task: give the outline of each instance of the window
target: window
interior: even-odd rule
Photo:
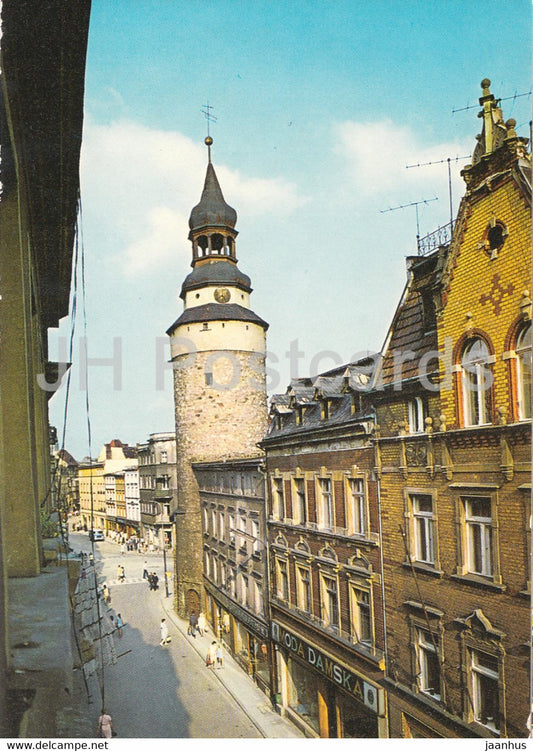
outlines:
[[[256,580],[255,583],[255,613],[259,614],[263,613],[264,606],[263,585]]]
[[[273,515],[274,519],[283,520],[284,518],[284,500],[283,483],[283,479],[279,478],[275,478],[273,482]]]
[[[239,531],[246,533],[246,527],[247,525],[245,516],[240,515],[238,520],[239,526]],[[238,536],[240,537],[240,541],[239,548],[246,548],[246,541],[247,539],[245,534]]]
[[[161,457],[160,462],[163,463],[167,463],[168,459],[167,458],[167,452],[166,450],[162,450],[161,453]]]
[[[297,601],[296,604],[299,609],[307,613],[311,613],[311,576],[310,571],[308,568],[296,565],[296,588],[297,586],[296,597]]]
[[[333,508],[332,485],[331,479],[319,479],[321,495],[320,512],[319,526],[323,528],[330,529],[333,527]]]
[[[367,645],[373,644],[372,609],[371,595],[370,590],[356,586],[351,585],[350,589],[351,625],[352,636],[355,641]]]
[[[321,574],[322,618],[325,624],[337,631],[339,624],[339,610],[338,587],[336,578]]]
[[[249,606],[249,580],[248,576],[243,574],[241,578],[241,602],[247,609]]]
[[[276,559],[277,573],[277,596],[281,599],[287,601],[289,600],[289,590],[288,567],[287,561],[282,559]]]
[[[434,548],[435,542],[434,527],[433,498],[429,495],[413,494],[410,496],[413,518],[413,545],[412,553],[416,561],[433,565],[435,561],[435,553]]]
[[[163,475],[160,479],[160,488],[163,489],[169,489],[170,485],[170,479],[168,475]]]
[[[219,511],[219,535],[218,539],[223,542],[225,541],[225,515],[223,511]]]
[[[478,650],[470,650],[473,709],[475,721],[492,729],[498,731],[500,726],[499,709],[498,660],[494,657]]]
[[[293,512],[294,514],[294,521],[298,524],[306,524],[307,520],[306,492],[305,489],[305,480],[301,478],[295,478],[294,482],[295,492],[295,499]]]
[[[231,570],[228,575],[229,583],[229,590],[230,594],[234,599],[236,596],[236,574],[234,570]]]
[[[230,513],[228,516],[229,538],[229,542],[231,546],[235,546],[235,515]]]
[[[259,536],[260,532],[259,523],[257,520],[253,519],[251,521],[251,534],[253,538],[252,545],[252,553],[256,554],[260,553],[261,549],[261,541]]]
[[[463,353],[461,362],[462,370],[462,382],[464,413],[464,421],[466,426],[484,425],[490,423],[491,403],[491,389],[493,378],[489,363],[489,352],[486,344],[481,338],[476,338],[468,344]]]
[[[420,433],[425,431],[425,409],[423,401],[421,397],[416,397],[407,403],[408,410],[408,419],[409,433],[413,434]]]
[[[366,530],[366,504],[364,479],[360,478],[348,478],[348,490],[346,500],[346,518],[347,530],[349,534],[365,534]]]
[[[204,563],[205,571],[205,575],[209,578],[211,575],[211,565],[210,556],[208,552],[206,552],[205,555]]]
[[[463,499],[465,505],[466,547],[467,570],[471,573],[491,577],[493,573],[492,548],[492,524],[491,499],[482,497],[472,497]]]
[[[217,530],[217,521],[216,510],[212,508],[211,513],[211,535],[216,538]]]
[[[531,377],[532,361],[531,324],[529,324],[519,332],[515,345],[518,393],[518,419],[523,420],[530,419],[532,415],[531,408],[531,395],[532,381]]]
[[[417,677],[419,690],[424,693],[428,694],[434,698],[440,700],[441,696],[441,676],[440,663],[438,651],[438,643],[436,637],[426,629],[420,628],[416,628],[416,642],[415,646],[416,652],[418,673]]]

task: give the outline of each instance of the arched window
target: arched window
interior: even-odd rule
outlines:
[[[462,371],[462,382],[464,413],[464,421],[466,426],[484,425],[490,423],[491,407],[491,390],[493,378],[489,363],[489,351],[486,343],[480,338],[475,338],[468,343],[464,349],[461,361]]]
[[[531,418],[531,388],[532,384],[531,380],[532,358],[531,324],[529,323],[521,329],[517,337],[515,349],[516,353],[517,382],[518,390],[518,416],[519,420],[525,420]]]

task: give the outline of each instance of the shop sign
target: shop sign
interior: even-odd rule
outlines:
[[[384,714],[384,690],[365,681],[361,677],[335,661],[299,637],[287,631],[276,622],[272,622],[272,639],[306,662],[310,667],[351,694],[355,699],[366,705],[369,709],[378,714]]]

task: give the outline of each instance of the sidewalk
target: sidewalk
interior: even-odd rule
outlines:
[[[305,736],[290,722],[273,710],[268,698],[236,662],[229,653],[225,650],[223,669],[211,671],[214,677],[219,680],[249,718],[264,738],[304,738]],[[161,594],[161,600],[165,613],[185,639],[196,652],[204,666],[208,647],[214,637],[211,631],[203,636],[197,634],[195,638],[187,635],[187,622],[179,617],[172,608],[172,597],[166,598],[163,587]]]

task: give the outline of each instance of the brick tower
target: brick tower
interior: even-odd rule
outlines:
[[[184,311],[168,330],[174,374],[174,389],[177,454],[178,509],[176,517],[175,609],[182,616],[204,609],[203,566],[203,543],[199,492],[192,468],[194,462],[242,458],[258,455],[257,443],[263,438],[267,423],[265,371],[266,331],[269,326],[250,309],[250,279],[238,269],[236,253],[236,211],[225,202],[211,159],[212,138],[205,138],[209,156],[204,188],[199,204],[193,208],[189,221],[193,269],[183,283],[180,296],[184,302]]]

